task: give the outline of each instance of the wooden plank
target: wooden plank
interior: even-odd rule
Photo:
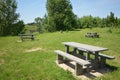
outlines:
[[[18,34],[23,42],[24,39],[29,39],[34,40],[34,35],[32,34]]]
[[[63,56],[62,56],[58,54],[58,62],[59,64],[63,63]]]
[[[86,52],[88,51],[82,48],[76,48],[79,50],[85,52]]]
[[[32,34],[17,34],[20,36],[35,36]]]
[[[95,51],[99,52],[97,51],[103,51],[108,50],[108,48],[104,48],[95,46],[87,45],[88,44],[83,44],[75,42],[63,42],[64,45],[70,46],[76,48],[81,48],[81,49],[93,52],[97,52]]]
[[[100,59],[100,66],[101,68],[105,67],[106,63],[106,59],[111,59],[109,60],[115,59],[115,57],[106,55],[104,54],[99,53]]]
[[[99,53],[99,56],[102,57],[103,57],[107,59],[115,59],[115,57],[106,55],[104,54]]]
[[[82,66],[77,63],[76,64],[75,69],[75,73],[77,76],[83,74],[82,67]]]
[[[59,50],[55,50],[56,53],[65,57],[76,62],[77,63],[83,66],[90,65],[90,62],[84,60],[74,56],[64,52]]]
[[[102,57],[108,59],[115,59],[115,57],[114,56],[110,56],[105,54],[98,53],[98,57]],[[90,53],[94,55],[96,54],[94,53]]]

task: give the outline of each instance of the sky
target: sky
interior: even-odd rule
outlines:
[[[120,19],[120,0],[70,0],[72,5],[74,14],[76,14],[79,18],[84,16],[91,15],[95,17],[99,16],[99,17],[103,18],[110,14],[110,12],[113,12],[115,15],[115,17],[119,17]],[[26,23],[30,23],[35,21],[33,20],[37,17],[42,17],[40,18],[45,17],[43,16],[47,13],[46,8],[46,1],[48,0],[16,0],[18,8],[17,7],[17,12],[15,12],[20,14],[20,19],[24,21]]]

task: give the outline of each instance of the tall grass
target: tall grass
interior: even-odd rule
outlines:
[[[107,62],[109,65],[117,67],[117,70],[114,71],[109,73],[104,74],[104,76],[96,79],[96,80],[100,79],[98,80],[119,80],[120,78],[119,74],[120,74],[120,50],[120,29],[113,29],[111,34],[108,32],[108,28],[95,28],[93,29],[83,29],[76,31],[63,32],[63,33],[58,32],[50,33],[46,33],[38,35],[38,34],[35,35],[35,39],[34,41],[28,40],[23,41],[25,42],[16,42],[20,39],[19,38],[18,36],[12,37],[13,36],[5,37],[0,37],[0,80],[75,80],[75,79],[69,71],[65,71],[57,66],[55,62],[56,58],[56,53],[55,55],[54,50],[59,49],[64,51],[65,49],[64,45],[61,44],[62,42],[67,41],[71,41],[83,43],[97,46],[109,48],[109,50],[103,53],[113,56],[115,56],[116,59],[115,60],[107,61]],[[100,38],[86,38],[84,35],[88,32],[97,32],[100,36]],[[31,52],[26,52],[26,50],[34,49],[35,48],[41,48],[40,50]]]

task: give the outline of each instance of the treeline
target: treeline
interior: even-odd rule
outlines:
[[[74,14],[72,10],[73,8],[71,3],[70,0],[47,0],[46,4],[46,8],[47,12],[43,18],[37,17],[36,19],[35,17],[35,22],[27,24],[30,25],[36,25],[38,29],[37,31],[41,32],[46,31],[52,32],[57,31],[67,31],[77,29],[85,28],[104,27],[115,27],[113,28],[119,27],[120,29],[120,18],[115,17],[114,13],[113,12],[109,12],[111,13],[105,17],[107,18],[94,17],[90,15],[88,16],[83,16],[82,18],[78,18],[77,15]],[[24,33],[24,22],[18,19],[20,14],[16,13],[17,5],[16,0],[0,0],[0,36],[13,35],[18,35],[20,33]]]
[[[98,27],[102,28],[106,27],[113,28],[120,28],[120,18],[115,17],[113,12],[110,12],[109,16],[108,14],[107,17],[103,18],[98,17],[94,17],[90,15],[88,16],[84,16],[81,18],[76,18],[75,23],[77,23],[73,25],[66,29],[67,28],[62,25],[58,25],[60,24],[56,25],[58,26],[52,27],[53,26],[49,27],[50,25],[46,23],[48,23],[48,19],[46,15],[45,16],[44,18],[40,18],[40,17],[35,18],[35,23],[33,24],[36,24],[39,29],[38,31],[51,31],[49,32],[55,31],[59,31],[64,30],[62,31],[67,30],[81,29],[90,28],[94,28]],[[57,27],[58,27],[58,29],[54,28]]]
[[[85,16],[81,18],[78,18],[78,23],[77,21],[78,25],[78,28],[90,28],[99,27],[103,28],[106,27],[110,27],[115,28],[120,27],[120,18],[115,17],[113,12],[110,12],[110,16],[109,14],[106,18],[94,17],[90,15],[91,16]]]
[[[107,16],[104,18],[96,17],[90,16],[92,15],[86,16],[81,17],[83,18],[78,18],[77,15],[74,14],[72,10],[72,6],[70,0],[47,0],[46,6],[47,12],[47,14],[43,17],[45,18],[41,18],[39,17],[35,18],[35,22],[37,25],[39,30],[42,31],[47,31],[51,32],[56,31],[61,31],[59,30],[65,31],[72,30],[80,28],[80,29],[83,28],[90,28],[99,27],[103,28],[104,27],[112,27],[117,28],[115,27],[120,27],[120,18],[115,17],[114,13],[112,12],[111,11],[109,15],[105,15]]]
[[[17,35],[23,31],[24,27],[24,22],[18,19],[19,18],[19,14],[17,12],[16,14],[17,4],[15,0],[0,0],[0,36],[15,35]]]

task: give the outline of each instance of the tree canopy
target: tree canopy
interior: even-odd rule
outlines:
[[[76,17],[73,12],[72,10],[72,6],[70,2],[70,0],[47,0],[46,9],[47,7],[47,14],[48,12],[47,16],[48,22],[47,24],[49,25],[48,28],[49,31],[64,30],[70,30],[76,27]]]
[[[20,33],[20,30],[22,30],[24,26],[23,23],[24,25],[23,21],[19,21],[18,18],[19,18],[19,14],[17,12],[16,14],[17,4],[15,0],[0,0],[0,35],[4,36],[9,35],[16,35],[19,33],[17,32],[16,34],[16,30],[13,29],[18,29]],[[18,25],[20,26],[15,26]],[[23,25],[20,25],[21,24]]]
[[[43,31],[42,30],[42,18],[38,17],[36,19],[35,17],[35,22],[37,26],[39,32]]]
[[[108,17],[102,18],[98,17],[94,17],[90,15],[91,16],[84,16],[81,18],[79,18],[77,22],[78,22],[78,27],[81,28],[89,28],[100,27],[104,28],[102,27],[120,27],[120,18],[115,17],[114,13],[112,12],[109,13],[111,14],[106,16]]]

